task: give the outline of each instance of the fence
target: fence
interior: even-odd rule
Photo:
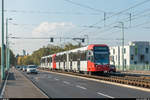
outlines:
[[[132,65],[128,66],[124,66],[124,70],[127,71],[150,71],[150,65]],[[121,71],[123,70],[123,66],[116,66],[117,71],[118,70],[122,70]]]

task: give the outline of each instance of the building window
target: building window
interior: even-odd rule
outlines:
[[[150,63],[147,61],[144,63],[148,65]]]
[[[125,67],[127,63],[125,58],[124,61]]]
[[[135,50],[135,54],[137,57],[138,51],[138,49],[136,45]]]
[[[136,60],[135,62],[134,60],[134,64],[137,64]]]
[[[134,55],[131,55],[131,60],[134,60]]]
[[[124,55],[126,52],[126,48],[124,48]]]
[[[144,57],[145,59],[144,55],[140,55],[140,61],[143,62],[144,62]]]
[[[145,51],[148,55],[149,51],[149,48],[145,48]]]
[[[115,54],[115,49],[113,49],[113,54]]]

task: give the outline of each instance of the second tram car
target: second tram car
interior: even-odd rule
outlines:
[[[76,72],[82,72],[91,74],[91,72],[109,72],[109,55],[110,55],[109,51],[109,47],[107,45],[103,44],[91,44],[93,45],[88,45],[88,46],[75,49],[58,53],[52,55],[46,56],[41,58],[41,67],[46,68],[48,68],[54,70],[54,69],[57,70],[71,71]]]

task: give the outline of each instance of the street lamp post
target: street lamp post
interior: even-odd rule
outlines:
[[[5,76],[4,67],[4,0],[2,0],[2,35],[1,39],[2,37],[1,46],[1,80],[4,80]]]
[[[8,20],[12,20],[12,18],[6,18],[6,70],[8,71],[10,66],[9,61],[10,57],[10,53],[8,39]]]
[[[122,27],[122,60],[123,70],[124,72],[124,23],[122,22],[120,22]]]

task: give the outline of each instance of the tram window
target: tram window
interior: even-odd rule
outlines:
[[[63,53],[63,61],[66,61],[66,57],[67,58],[65,53],[64,55]]]
[[[91,55],[91,52],[89,50],[88,55]]]
[[[94,47],[94,50],[97,51],[107,51],[108,49],[108,47],[98,46]]]
[[[61,63],[63,60],[63,56],[62,55],[59,56],[60,58]]]
[[[94,57],[92,55],[90,60],[92,61],[90,62],[94,62]]]
[[[76,61],[77,59],[77,53],[72,53],[72,57],[73,61]]]
[[[52,62],[52,58],[50,58],[50,62]]]
[[[90,60],[90,56],[89,57],[88,55],[87,60]]]
[[[58,56],[56,56],[55,59],[56,62],[58,62]]]
[[[69,61],[73,61],[73,53],[70,53],[69,56]]]
[[[50,60],[48,57],[47,60],[48,64]]]
[[[86,60],[86,54],[87,53],[83,52],[81,54],[81,58],[82,62],[84,60]]]

